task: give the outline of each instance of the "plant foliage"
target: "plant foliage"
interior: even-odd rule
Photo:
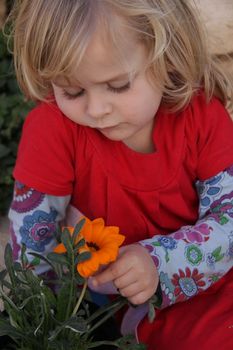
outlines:
[[[30,254],[34,257],[30,263],[24,246],[22,250],[20,262],[14,262],[10,244],[5,247],[5,263],[6,269],[0,272],[0,296],[4,306],[5,312],[0,315],[0,344],[2,336],[9,336],[12,340],[11,349],[26,350],[61,350],[65,349],[74,350],[86,350],[98,347],[99,349],[103,345],[112,346],[124,350],[145,350],[144,344],[136,344],[132,337],[124,337],[114,341],[94,340],[93,335],[101,324],[114,315],[114,313],[127,303],[126,299],[121,296],[93,312],[89,308],[90,296],[86,289],[87,281],[79,275],[75,261],[78,254],[82,261],[89,258],[85,253],[78,253],[77,245],[71,236],[66,234],[61,237],[68,251],[64,254],[50,253],[46,258],[35,253]],[[52,269],[54,277],[50,280],[35,274],[33,268],[39,264],[41,259],[46,261]],[[83,226],[80,225],[74,229],[77,235]],[[85,245],[85,241],[80,240],[81,244]]]

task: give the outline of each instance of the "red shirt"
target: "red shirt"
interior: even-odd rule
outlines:
[[[205,180],[217,174],[233,164],[233,123],[221,103],[215,97],[208,105],[202,95],[198,95],[184,111],[178,114],[168,114],[161,110],[156,115],[153,137],[156,152],[149,154],[140,154],[128,148],[123,143],[109,140],[96,130],[77,125],[61,113],[55,104],[41,104],[30,113],[25,122],[14,175],[17,180],[41,192],[53,195],[61,196],[71,194],[72,204],[91,219],[103,216],[107,225],[117,225],[126,236],[126,244],[152,237],[156,234],[167,234],[175,231],[184,225],[194,224],[198,217],[198,200],[195,184],[197,180]],[[148,344],[148,350],[186,349],[195,350],[200,346],[204,350],[219,348],[232,349],[231,336],[229,339],[229,330],[232,325],[232,270],[227,275],[204,293],[197,296],[188,302],[180,303],[156,312],[156,322],[150,324],[145,316],[138,330],[139,338]]]
[[[149,154],[144,154],[135,152],[119,141],[111,141],[96,130],[76,124],[63,115],[55,104],[41,104],[30,113],[26,119],[19,148],[17,161],[14,171],[15,178],[25,184],[37,190],[48,194],[60,196],[72,194],[72,204],[89,218],[103,217],[107,225],[117,225],[127,237],[125,244],[151,237],[157,233],[164,234],[172,232],[178,229],[183,225],[194,224],[198,216],[198,200],[195,185],[196,179],[205,180],[233,164],[233,124],[225,109],[215,97],[208,105],[202,95],[198,95],[184,111],[178,114],[168,114],[161,110],[157,113],[153,136],[156,152]]]

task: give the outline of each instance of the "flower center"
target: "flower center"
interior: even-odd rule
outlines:
[[[87,242],[87,246],[89,247],[91,251],[97,251],[101,249],[97,246],[97,244],[93,242]]]

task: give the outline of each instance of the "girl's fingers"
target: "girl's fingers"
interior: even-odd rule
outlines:
[[[121,290],[127,287],[132,284],[137,282],[137,275],[133,272],[135,271],[129,270],[124,274],[114,280],[113,282],[117,289]]]
[[[93,285],[95,286],[113,281],[114,281],[128,273],[128,272],[130,269],[130,267],[127,267],[123,264],[122,263],[120,259],[115,262],[111,264],[103,271],[99,273],[98,273],[94,276],[93,277]]]
[[[128,298],[129,302],[133,304],[134,305],[139,305],[144,303],[147,302],[152,295],[146,291],[141,291],[143,292],[137,293],[137,294],[133,296]]]
[[[123,288],[119,288],[119,291],[121,295],[129,299],[130,298],[137,295],[138,294],[142,292],[143,292],[143,290],[141,286],[138,282],[133,282],[135,283],[130,284]]]

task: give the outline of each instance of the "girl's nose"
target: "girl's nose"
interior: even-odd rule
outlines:
[[[91,94],[93,95],[89,96],[87,103],[87,112],[89,116],[93,118],[100,119],[105,116],[111,113],[112,109],[112,107],[108,100],[107,102],[105,95],[104,97],[104,94]]]

